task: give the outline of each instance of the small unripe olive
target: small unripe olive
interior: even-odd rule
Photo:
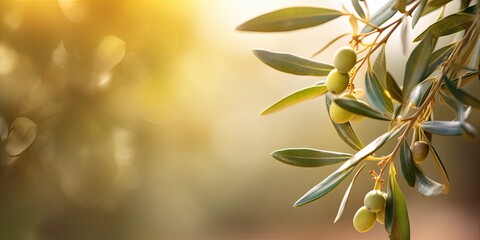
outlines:
[[[336,70],[338,69],[333,69],[328,75],[326,81],[326,86],[328,91],[334,94],[338,94],[343,92],[347,88],[349,81],[349,77],[347,73],[341,73]]]
[[[385,206],[386,200],[384,195],[381,191],[377,190],[371,190],[371,191],[367,193],[364,199],[364,204],[367,209],[372,212],[378,212],[385,208]]]
[[[385,208],[380,211],[376,213],[376,221],[382,224],[384,224],[385,220]]]
[[[365,206],[361,206],[363,207],[359,208],[354,216],[353,221],[354,228],[359,232],[362,233],[369,231],[375,224],[376,218],[376,213],[373,213],[368,210]]]
[[[412,155],[414,159],[417,163],[420,163],[424,161],[428,155],[429,151],[429,146],[426,142],[422,141],[417,141],[413,144],[412,149]]]
[[[353,50],[348,47],[343,47],[339,49],[335,52],[333,64],[338,71],[343,73],[347,73],[355,66],[356,62],[356,54]]]
[[[356,115],[342,108],[337,104],[333,101],[332,103],[329,110],[330,117],[335,123],[340,124],[345,123],[349,121]],[[348,98],[355,99],[354,95],[344,94],[339,97],[341,98]]]

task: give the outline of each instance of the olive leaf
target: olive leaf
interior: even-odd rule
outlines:
[[[418,165],[415,165],[415,167],[416,185],[420,194],[425,197],[437,196],[441,194],[444,190],[444,185],[441,184],[431,179],[424,175],[423,171],[421,169]]]
[[[430,79],[426,80],[417,85],[413,90],[410,95],[409,101],[418,107],[422,105],[426,99],[430,90],[432,86],[433,79]]]
[[[334,102],[346,110],[356,114],[379,120],[390,121],[391,119],[380,112],[374,109],[368,105],[362,102],[356,100],[350,99],[335,99]]]
[[[403,96],[409,96],[411,90],[418,84],[422,82],[424,73],[427,66],[430,54],[432,51],[434,46],[433,42],[434,40],[431,35],[427,35],[414,49],[411,54],[407,61],[403,85]]]
[[[34,141],[37,135],[37,124],[33,122],[33,121],[26,117],[18,117],[12,122],[10,129],[5,145],[5,153],[9,156],[18,156],[30,146]]]
[[[400,131],[403,127],[400,127],[385,133],[374,140],[366,146],[361,150],[355,154],[348,160],[344,163],[334,172],[318,184],[311,189],[304,195],[300,199],[295,202],[294,207],[299,207],[318,199],[322,197],[328,193],[340,184],[353,170],[358,163],[380,148],[383,144]]]
[[[381,49],[377,57],[376,58],[372,68],[379,81],[382,85],[384,87],[386,87],[387,70],[386,65],[385,46],[385,44],[383,44]]]
[[[283,72],[297,75],[312,76],[327,76],[330,71],[335,68],[332,65],[311,60],[290,54],[259,49],[253,50],[254,55],[264,63],[269,66],[279,71]]]
[[[278,101],[263,111],[260,115],[266,115],[282,110],[298,103],[318,97],[326,93],[327,90],[325,85],[314,85],[309,87],[302,89],[287,96]]]
[[[338,124],[331,120],[332,123],[337,133],[344,142],[348,145],[355,150],[360,150],[365,147],[364,146],[362,142],[357,135],[353,129],[350,123],[348,122],[342,124]],[[327,96],[325,97],[326,103],[327,112],[329,115],[329,111],[331,103],[331,94],[327,93]]]
[[[414,39],[415,42],[421,40],[426,37],[427,34],[431,34],[432,36],[437,38],[443,36],[455,33],[463,30],[476,18],[473,15],[459,12],[461,13],[456,13],[448,16],[430,25],[427,29]]]
[[[391,240],[406,240],[410,239],[410,227],[407,206],[405,201],[404,196],[396,180],[396,174],[393,163],[391,164],[389,173],[390,175],[387,190],[387,197],[385,211],[385,227],[388,233]]]
[[[343,213],[345,207],[348,201],[349,196],[354,183],[357,177],[362,170],[365,166],[365,164],[359,168],[353,177],[343,197],[341,202],[336,216],[334,222],[335,223],[339,220]]]
[[[401,144],[400,153],[400,165],[402,174],[405,180],[410,187],[414,187],[415,185],[415,165],[410,148],[408,142],[404,139]]]
[[[395,4],[397,0],[390,0],[387,2],[371,16],[369,20],[370,24],[374,25],[375,26],[379,26],[384,23],[394,15],[397,11],[398,10],[392,8],[393,4]],[[367,33],[372,31],[376,28],[370,25],[366,25],[361,31],[361,33]]]
[[[432,144],[429,144],[430,152],[432,153],[435,165],[436,166],[442,180],[444,186],[442,192],[444,194],[448,194],[450,191],[451,186],[449,177],[446,171],[446,169],[441,160],[438,154]]]
[[[276,32],[289,31],[312,27],[320,25],[343,15],[343,13],[339,11],[325,8],[309,7],[291,7],[278,10],[258,16],[244,23],[237,27],[237,30],[245,31],[266,32]]]
[[[469,105],[475,108],[480,108],[480,100],[479,100],[467,93],[461,89],[456,88],[450,80],[446,77],[444,77],[444,82],[446,86],[455,98],[467,105]]]
[[[426,121],[421,124],[422,129],[428,132],[439,135],[452,136],[458,135],[462,135],[463,131],[461,123],[457,121]]]
[[[415,9],[413,13],[412,24],[412,29],[413,29],[422,15],[422,13],[428,1],[426,0],[421,0],[421,2],[419,6]]]
[[[387,72],[386,79],[386,88],[392,98],[401,103],[404,101],[403,98],[402,91],[399,86],[398,84],[393,77],[389,72]]]
[[[435,0],[433,1],[428,1],[428,2],[421,15],[423,16],[438,9],[439,8],[452,1],[453,0]]]
[[[366,19],[366,17],[362,7],[361,6],[359,2],[359,0],[351,0],[351,2],[353,6],[355,11],[362,19]]]
[[[436,68],[440,66],[448,56],[452,53],[454,48],[457,43],[456,42],[451,44],[450,44],[443,47],[433,52],[430,56],[428,60],[427,66],[424,73],[422,78],[426,78],[436,70]]]
[[[295,166],[304,167],[318,167],[330,165],[346,161],[352,157],[352,154],[336,152],[324,150],[320,150],[308,148],[290,148],[274,151],[271,156],[280,161],[287,164]]]
[[[381,84],[376,75],[370,69],[366,71],[365,82],[367,94],[367,97],[372,105],[376,108],[383,112],[387,112],[392,113],[393,111],[393,105],[391,99],[385,94],[385,90],[383,86]]]
[[[472,72],[468,72],[462,76],[454,79],[450,81],[451,83],[450,87],[451,86],[457,86],[462,87],[475,80],[480,80],[480,72],[478,71],[470,71]],[[445,81],[443,81],[441,86],[442,90],[448,90],[448,88]]]

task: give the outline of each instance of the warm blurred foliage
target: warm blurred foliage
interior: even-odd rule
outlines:
[[[335,190],[326,198],[297,210],[290,204],[335,168],[301,169],[283,165],[269,157],[270,151],[287,147],[312,147],[342,151],[350,151],[336,136],[326,115],[323,98],[271,117],[258,117],[262,109],[286,94],[317,81],[313,78],[300,78],[273,71],[254,58],[249,49],[257,47],[309,56],[331,37],[322,29],[267,35],[235,32],[235,27],[242,22],[261,13],[291,5],[342,6],[335,1],[295,0],[258,1],[188,0],[1,0],[0,6],[0,135],[2,142],[0,165],[0,239],[25,240],[58,240],[257,239],[375,239],[387,237],[380,225],[367,235],[358,235],[351,225],[351,216],[371,184],[368,174],[362,175],[340,222],[331,224],[344,189]],[[449,139],[439,138],[437,143],[452,180],[452,195],[426,201],[413,190],[406,190],[412,222],[413,238],[419,239],[478,239],[478,167],[477,140],[459,138],[454,148]],[[357,124],[359,136],[369,140],[381,131],[382,126],[370,121]],[[326,26],[331,31],[348,31],[348,23],[340,21]],[[475,111],[470,120],[478,129],[479,116]],[[332,50],[327,50],[320,60],[331,61]],[[395,47],[388,54],[402,55]]]

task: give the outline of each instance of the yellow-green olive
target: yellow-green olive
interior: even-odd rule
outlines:
[[[345,123],[349,121],[356,115],[342,108],[337,104],[333,101],[332,103],[329,110],[330,117],[335,123],[340,124]],[[344,94],[339,97],[341,98],[348,98],[355,99],[354,95]]]
[[[331,93],[335,94],[339,94],[345,91],[348,85],[349,81],[349,75],[346,73],[341,73],[336,70],[338,69],[333,69],[328,75],[326,80],[326,84],[327,90]]]
[[[353,50],[348,47],[343,47],[339,49],[335,52],[333,64],[338,71],[343,73],[347,73],[355,66],[357,58],[356,59],[356,54]]]
[[[423,141],[415,141],[412,147],[412,155],[414,159],[417,163],[420,163],[424,161],[428,155],[429,151],[429,144]]]
[[[354,216],[353,221],[354,228],[359,232],[362,233],[369,231],[375,224],[376,218],[376,213],[370,212],[365,206],[361,206],[363,207],[359,208]]]
[[[379,190],[371,190],[371,191],[367,193],[364,199],[364,204],[367,209],[372,212],[378,212],[384,209],[385,207],[386,200],[384,194]]]

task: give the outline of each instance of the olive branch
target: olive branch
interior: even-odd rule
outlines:
[[[476,136],[477,131],[467,120],[473,108],[480,108],[480,100],[463,90],[472,82],[479,79],[480,31],[480,13],[477,1],[459,0],[460,9],[456,12],[447,13],[445,6],[452,0],[390,0],[371,15],[367,1],[351,0],[354,12],[350,12],[344,5],[341,10],[313,7],[293,7],[277,10],[254,18],[240,25],[237,29],[243,31],[266,32],[279,32],[290,31],[318,26],[342,16],[348,17],[353,32],[339,35],[311,56],[316,56],[335,42],[350,36],[349,47],[339,49],[335,55],[333,64],[321,62],[287,53],[257,49],[252,51],[262,62],[275,69],[286,73],[303,76],[326,77],[326,80],[297,91],[281,99],[263,111],[261,115],[271,114],[301,102],[325,95],[328,114],[337,133],[344,142],[357,152],[353,154],[306,148],[290,148],[273,151],[272,157],[289,165],[304,167],[319,167],[343,162],[339,168],[311,189],[293,205],[298,207],[319,199],[331,191],[356,170],[355,174],[341,202],[335,223],[342,215],[355,179],[363,168],[362,161],[377,161],[378,173],[373,169],[369,171],[374,180],[373,190],[366,195],[363,207],[358,210],[354,217],[354,227],[360,232],[367,232],[377,221],[384,224],[390,239],[410,239],[410,231],[408,213],[404,197],[397,183],[394,161],[398,159],[402,176],[410,187],[416,187],[421,195],[428,197],[450,193],[450,180],[446,170],[432,143],[433,134],[449,136],[462,135]],[[385,48],[392,34],[401,29],[401,43],[405,50],[408,40],[407,33],[410,21],[412,29],[426,14],[438,12],[438,18],[413,40],[416,44],[405,65],[405,74],[401,87],[387,68]],[[366,118],[391,122],[387,131],[365,146],[349,123]],[[437,101],[455,111],[457,117],[452,120],[438,120],[433,117]],[[440,175],[441,182],[436,182],[424,174],[421,164],[430,155]],[[398,140],[391,153],[385,156],[378,157],[373,154],[390,139]],[[459,40],[445,45],[438,44],[437,39],[455,33],[459,36]],[[367,102],[358,99],[361,91],[355,87],[355,82],[365,80]],[[357,76],[361,68],[367,68],[364,80]],[[387,193],[383,194],[384,180],[388,178]],[[359,24],[364,26],[359,32]],[[373,60],[373,53],[378,54]],[[411,143],[407,138],[411,135]]]

